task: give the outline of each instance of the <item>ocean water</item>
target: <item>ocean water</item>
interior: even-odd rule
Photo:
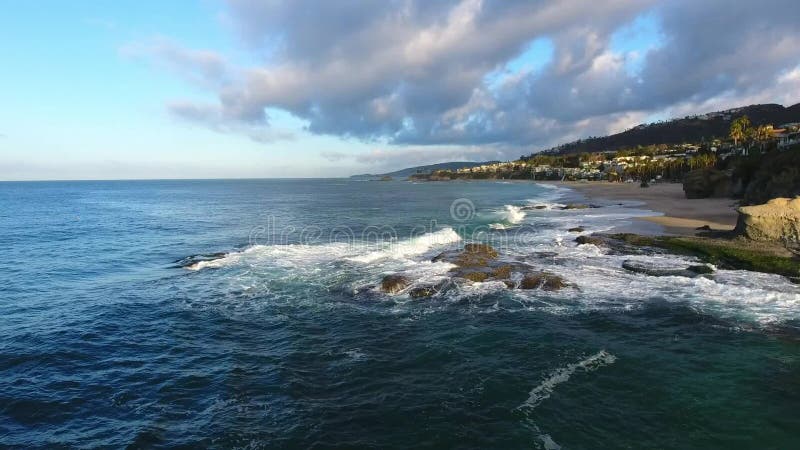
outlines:
[[[25,447],[422,448],[800,448],[800,287],[778,276],[720,269],[709,278],[651,277],[627,272],[620,266],[625,259],[662,264],[690,264],[691,258],[654,254],[621,255],[590,245],[577,245],[568,229],[580,225],[589,233],[632,224],[633,217],[652,214],[632,204],[601,202],[601,208],[563,211],[557,206],[582,199],[566,189],[528,183],[468,182],[460,183],[361,182],[338,180],[244,180],[0,183],[0,447]],[[474,240],[492,243],[505,257],[564,276],[573,286],[557,292],[510,290],[495,282],[464,284],[426,300],[385,294],[376,287],[384,275],[402,273],[421,285],[446,279],[449,264],[429,262],[434,254]]]

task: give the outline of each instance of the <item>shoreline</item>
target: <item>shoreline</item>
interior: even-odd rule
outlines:
[[[680,183],[656,183],[647,188],[641,188],[638,184],[632,183],[588,182],[535,181],[541,184],[550,184],[570,188],[590,199],[600,199],[612,201],[633,201],[642,202],[642,207],[663,214],[659,216],[640,217],[635,219],[661,226],[666,234],[694,236],[700,227],[707,225],[714,231],[729,231],[735,228],[738,218],[735,199],[726,198],[686,199]]]

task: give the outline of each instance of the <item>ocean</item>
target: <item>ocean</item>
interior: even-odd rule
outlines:
[[[719,269],[708,277],[651,277],[622,269],[624,259],[660,264],[693,264],[692,258],[648,253],[625,255],[589,244],[577,245],[571,228],[582,225],[585,234],[637,226],[634,217],[655,214],[632,203],[600,202],[597,208],[561,210],[563,204],[588,201],[565,188],[522,182],[363,182],[344,179],[282,180],[116,181],[0,183],[0,447],[423,448],[661,448],[800,448],[800,287],[777,275]],[[452,266],[430,260],[442,251],[475,241],[491,243],[504,257],[564,277],[571,285],[558,291],[508,289],[504,282],[463,283],[427,299],[384,293],[378,288],[384,275],[404,274],[417,286],[440,282]]]

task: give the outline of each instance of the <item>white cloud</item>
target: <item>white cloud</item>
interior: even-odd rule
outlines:
[[[172,113],[224,132],[239,132],[258,139],[258,130],[270,129],[266,108],[281,109],[307,122],[309,132],[412,145],[483,146],[513,148],[548,145],[575,138],[620,131],[650,115],[697,108],[691,113],[752,102],[796,102],[800,39],[800,11],[790,0],[768,0],[761,2],[618,0],[595,1],[455,0],[436,2],[413,0],[316,2],[309,0],[282,1],[228,0],[227,20],[241,35],[245,47],[265,62],[255,67],[232,67],[223,56],[209,51],[183,49],[165,40],[145,47],[179,75],[210,90],[219,100],[213,104],[172,103]],[[638,51],[615,52],[610,37],[645,13],[657,17],[663,42]],[[553,43],[553,62],[538,70],[507,77],[495,85],[487,85],[487,77],[526,50],[532,41],[543,38]],[[628,69],[635,59],[636,74]]]

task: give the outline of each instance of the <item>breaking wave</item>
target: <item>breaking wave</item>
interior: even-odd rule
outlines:
[[[337,242],[317,245],[299,244],[275,245],[255,245],[238,252],[219,254],[217,258],[199,261],[183,266],[188,270],[196,271],[204,269],[219,268],[240,263],[257,263],[267,260],[282,261],[286,264],[297,263],[310,263],[337,260],[345,260],[361,263],[369,263],[385,259],[402,259],[422,255],[434,249],[461,241],[462,239],[454,229],[448,227],[436,231],[423,234],[419,236],[402,240],[374,243],[357,242],[353,243]]]

